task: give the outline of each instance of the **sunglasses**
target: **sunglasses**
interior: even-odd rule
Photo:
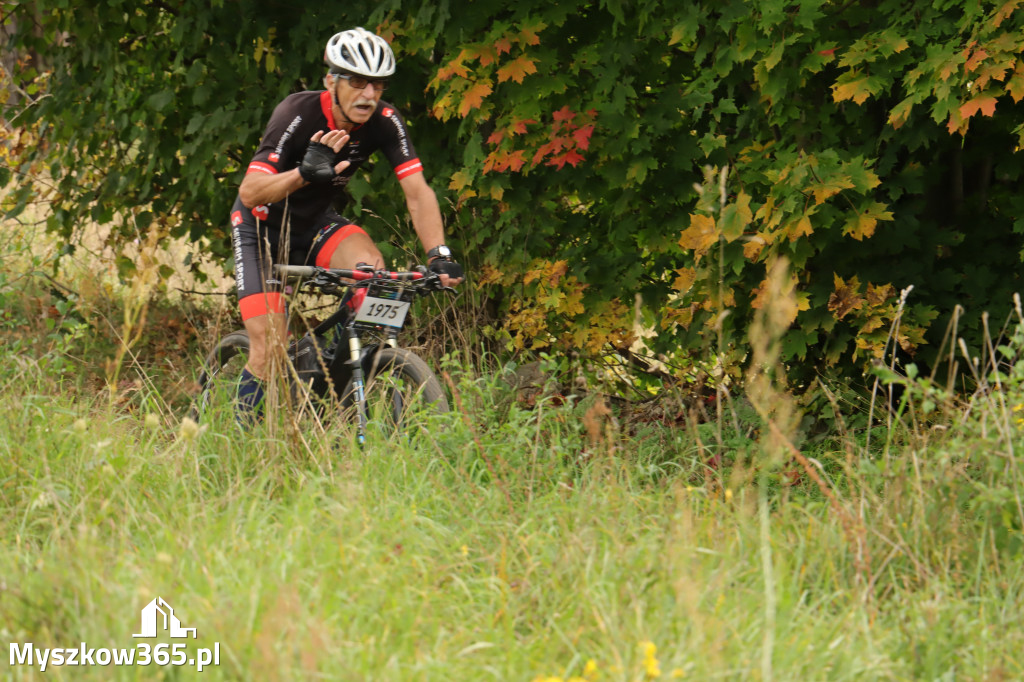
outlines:
[[[385,79],[374,80],[359,76],[347,74],[334,74],[338,77],[346,80],[350,87],[360,90],[366,89],[367,85],[372,85],[374,90],[378,92],[382,92],[388,87],[388,81]]]

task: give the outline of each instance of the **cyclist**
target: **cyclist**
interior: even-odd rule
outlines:
[[[394,106],[380,99],[395,68],[395,57],[387,41],[361,27],[334,34],[327,43],[324,56],[328,71],[324,78],[325,90],[293,93],[277,105],[267,125],[259,147],[249,165],[230,213],[239,305],[250,342],[249,358],[239,386],[240,421],[262,417],[263,384],[272,347],[282,348],[286,333],[282,284],[273,275],[273,262],[309,263],[324,267],[353,268],[363,263],[377,269],[385,267],[381,254],[365,230],[337,214],[333,206],[360,165],[375,151],[381,151],[392,166],[403,191],[413,226],[427,255],[429,269],[440,274],[443,285],[454,286],[462,281],[462,269],[444,243],[443,225],[436,195],[427,183],[403,119]]]

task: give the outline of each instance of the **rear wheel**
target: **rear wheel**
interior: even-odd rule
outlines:
[[[228,406],[233,409],[237,393],[240,376],[248,360],[250,345],[248,333],[244,329],[224,336],[205,361],[199,380],[200,390],[193,405],[191,416],[195,421],[208,417],[211,411],[220,406]]]

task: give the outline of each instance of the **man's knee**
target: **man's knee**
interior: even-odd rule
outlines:
[[[379,250],[368,236],[361,234],[350,237],[331,254],[331,268],[352,268],[361,263],[371,264],[375,269],[383,267],[383,257]]]
[[[354,268],[359,264],[365,263],[371,265],[375,269],[380,269],[384,267],[383,258],[380,252],[374,248],[343,254],[336,253],[332,258],[331,263],[331,268]]]

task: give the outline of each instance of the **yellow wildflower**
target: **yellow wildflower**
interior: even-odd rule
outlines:
[[[656,657],[657,648],[654,642],[646,641],[641,643],[641,647],[643,650],[643,666],[646,679],[655,679],[661,676],[660,664]]]

